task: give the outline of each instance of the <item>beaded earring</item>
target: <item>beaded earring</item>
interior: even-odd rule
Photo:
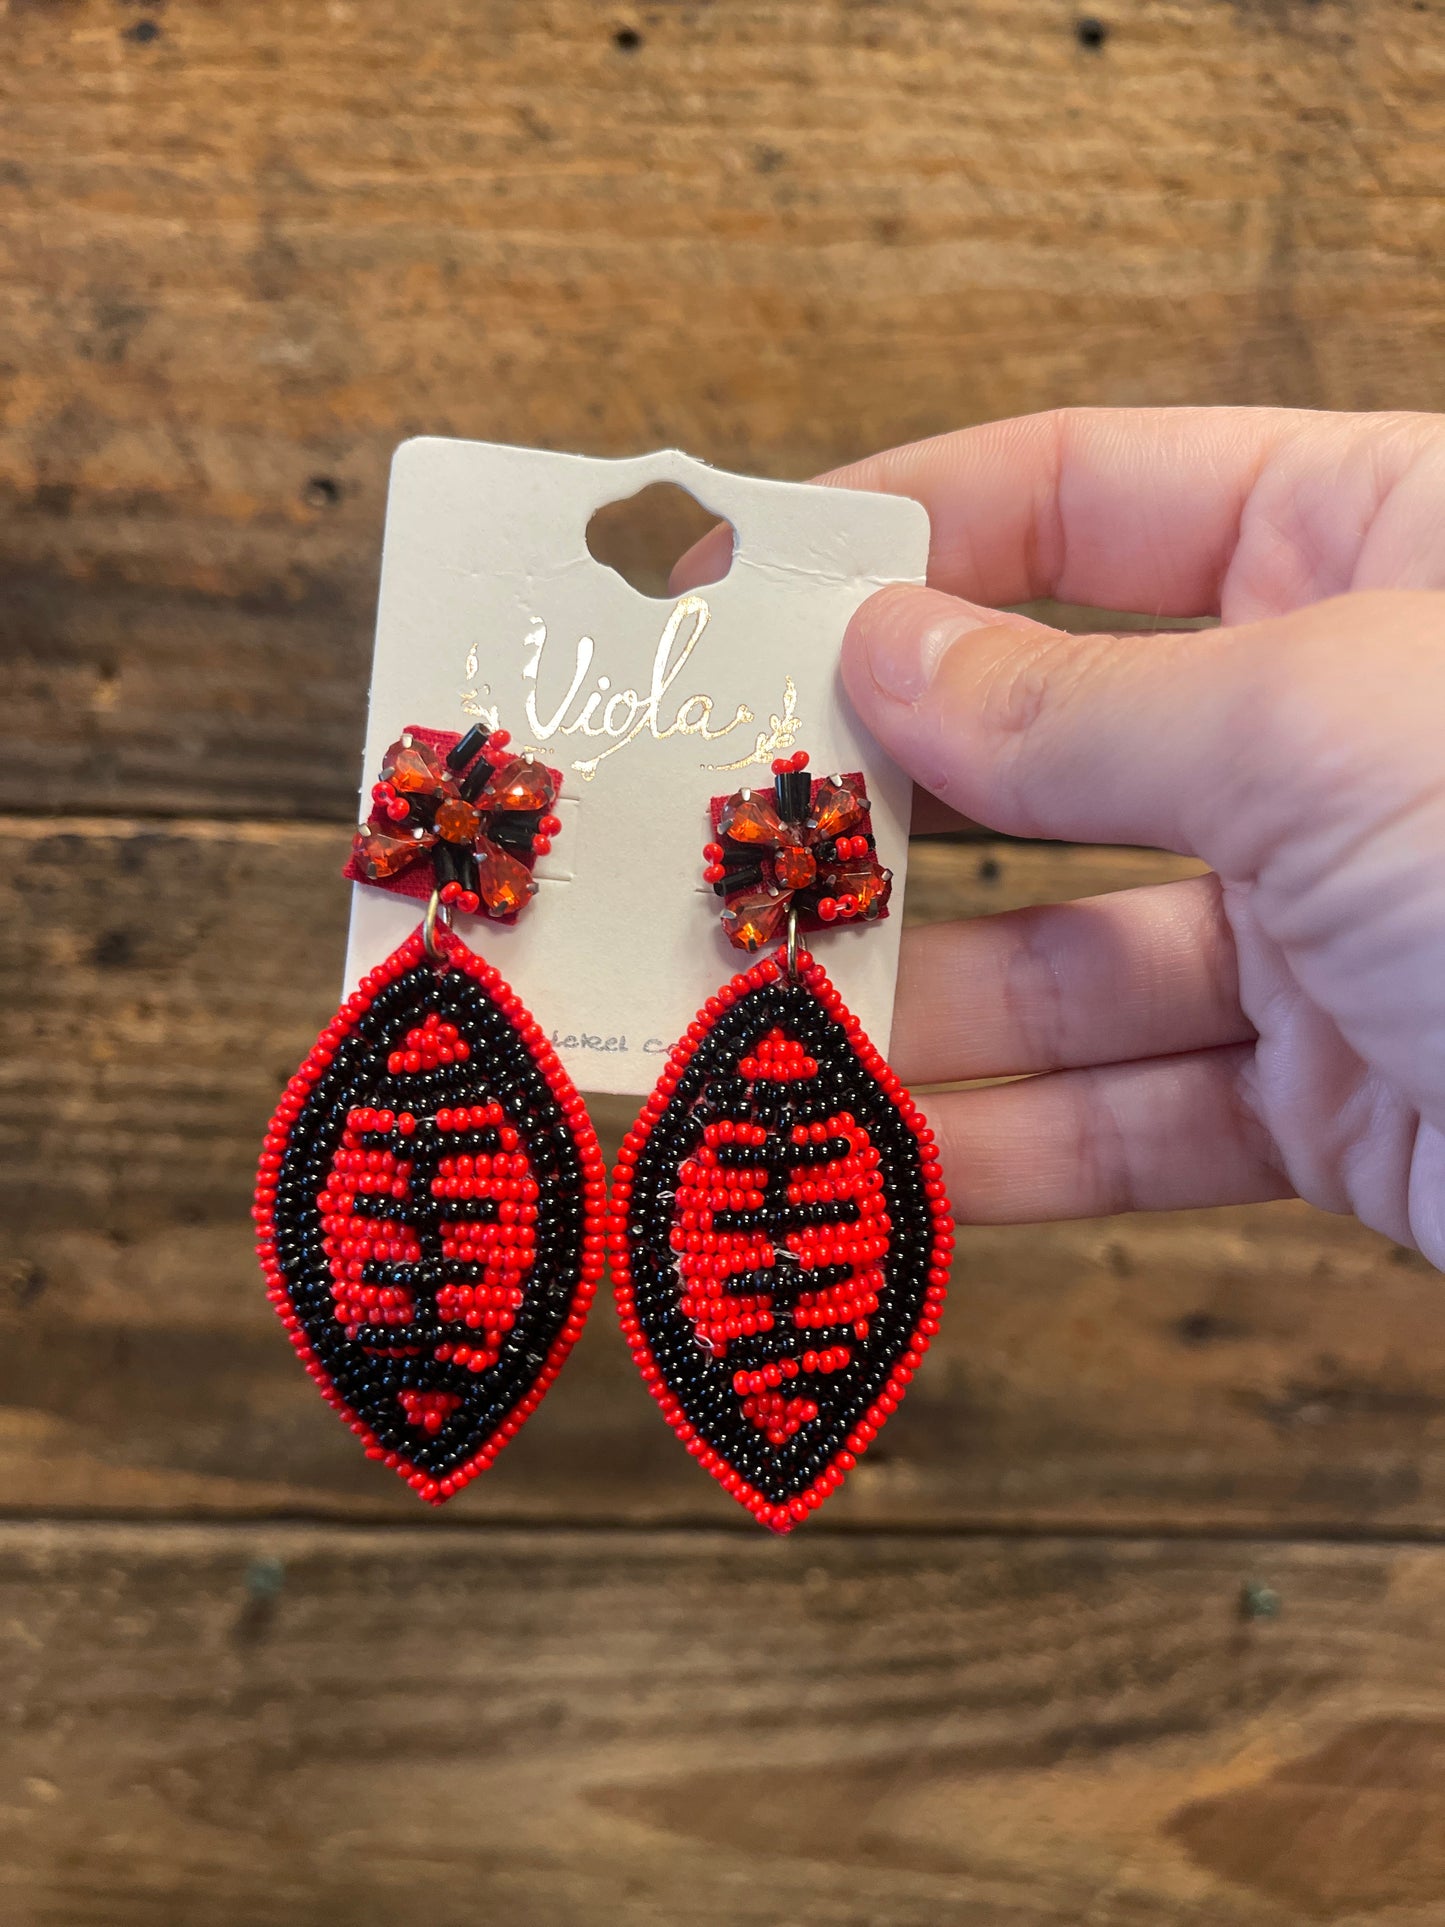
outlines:
[[[608,1244],[621,1323],[643,1378],[688,1452],[765,1526],[787,1533],[837,1488],[898,1404],[939,1326],[953,1244],[952,1218],[934,1137],[918,1107],[849,1012],[824,971],[798,943],[798,932],[885,916],[892,877],[878,862],[862,775],[809,778],[806,753],[773,763],[774,789],[714,798],[704,874],[723,901],[722,922],[733,945],[753,954],[781,935],[781,946],[721,987],[690,1024],[623,1145],[612,1179]]]
[[[422,923],[344,1002],[287,1085],[263,1142],[253,1214],[268,1293],[313,1381],[366,1447],[431,1503],[442,1503],[488,1466],[536,1407],[581,1330],[603,1266],[606,1173],[583,1102],[538,1025],[499,975],[448,926],[454,911],[513,923],[538,889],[531,870],[561,826],[552,812],[561,777],[532,758],[510,755],[505,731],[462,735],[412,727],[389,750],[345,872],[351,879],[426,902]]]

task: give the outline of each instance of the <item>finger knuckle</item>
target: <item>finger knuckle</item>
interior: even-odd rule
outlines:
[[[1024,734],[1038,722],[1048,700],[1050,662],[1053,652],[1051,639],[1020,632],[1002,647],[980,690],[979,713],[981,726],[992,736],[1005,740]]]
[[[1410,619],[1409,598],[1388,591],[1345,595],[1294,613],[1234,642],[1231,753],[1220,777],[1228,816],[1252,847],[1250,868],[1295,831],[1317,835],[1326,824],[1367,823],[1375,814],[1395,812],[1407,797],[1439,774],[1433,741],[1418,719],[1435,711],[1445,692],[1436,624]]]
[[[1064,1062],[1065,1030],[1065,999],[1059,972],[1056,946],[1049,939],[1046,918],[1037,911],[1019,911],[1014,924],[1015,943],[1008,958],[1001,987],[1007,1027],[1016,1045],[1018,1068],[1026,1070],[1054,1069]]]
[[[1038,829],[1028,807],[1026,775],[1033,748],[1058,699],[1058,660],[1054,637],[1021,632],[1009,638],[981,680],[977,696],[977,728],[990,775],[990,788],[1009,830],[1016,834],[1030,835]]]
[[[1116,1216],[1138,1208],[1138,1183],[1130,1137],[1112,1100],[1088,1079],[1081,1076],[1074,1085],[1072,1136],[1081,1177],[1081,1193],[1088,1215]]]

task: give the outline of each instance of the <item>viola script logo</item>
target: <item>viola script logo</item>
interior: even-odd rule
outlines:
[[[717,721],[714,698],[702,692],[677,697],[675,689],[711,620],[706,598],[688,594],[675,605],[657,642],[648,690],[614,689],[607,674],[594,674],[595,640],[585,634],[576,643],[569,686],[557,706],[544,714],[538,703],[539,676],[551,646],[545,622],[535,617],[524,640],[527,656],[520,673],[527,686],[524,706],[530,739],[539,747],[563,736],[606,740],[608,746],[570,766],[588,781],[603,761],[645,736],[660,742],[676,735],[695,735],[707,742],[719,741],[755,724],[754,710],[740,704],[728,720]],[[770,716],[768,728],[757,730],[753,747],[735,760],[705,766],[717,770],[733,770],[769,760],[791,746],[800,727],[793,679],[785,676],[781,713]],[[467,688],[462,697],[462,709],[496,729],[504,723],[498,704],[481,701],[492,692],[487,685]],[[480,661],[475,645],[467,656],[466,675],[474,685]]]

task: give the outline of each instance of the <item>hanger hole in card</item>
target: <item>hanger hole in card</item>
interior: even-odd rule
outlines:
[[[651,484],[629,498],[607,503],[593,514],[586,529],[587,547],[594,559],[617,572],[636,592],[660,600],[723,579],[731,569],[737,532],[683,488],[667,481]],[[674,581],[673,572],[679,563],[684,564]]]

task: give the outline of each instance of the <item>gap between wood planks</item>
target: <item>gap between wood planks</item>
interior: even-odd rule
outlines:
[[[1329,1527],[1173,1526],[1166,1522],[1135,1527],[1088,1521],[1066,1524],[1023,1521],[851,1523],[820,1518],[780,1540],[747,1522],[601,1519],[584,1515],[551,1517],[493,1515],[469,1520],[343,1517],[317,1509],[288,1507],[222,1515],[186,1510],[150,1514],[139,1510],[85,1511],[0,1508],[0,1534],[52,1528],[70,1534],[119,1532],[149,1539],[165,1534],[212,1533],[243,1539],[273,1529],[297,1534],[424,1539],[459,1544],[586,1537],[591,1540],[789,1545],[796,1548],[820,1541],[885,1543],[1000,1542],[1009,1544],[1141,1547],[1246,1547],[1291,1549],[1432,1550],[1445,1547],[1445,1531]]]

